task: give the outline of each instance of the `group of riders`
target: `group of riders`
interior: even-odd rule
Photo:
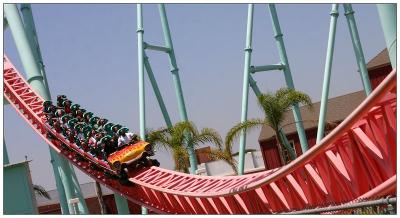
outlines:
[[[61,133],[69,142],[74,143],[81,149],[99,160],[107,161],[107,157],[114,152],[121,149],[127,145],[135,143],[140,140],[136,134],[131,133],[128,128],[122,126],[122,125],[110,123],[107,119],[97,117],[93,115],[93,113],[81,108],[79,104],[74,104],[64,95],[59,95],[57,98],[57,104],[55,105],[50,101],[45,101],[43,104],[43,111],[46,117],[47,122],[57,133]]]

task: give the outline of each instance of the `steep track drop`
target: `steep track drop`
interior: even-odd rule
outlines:
[[[158,213],[213,214],[249,214],[272,213],[301,209],[330,202],[335,203],[346,202],[362,197],[375,197],[395,193],[396,161],[396,71],[393,71],[369,97],[337,127],[319,143],[297,159],[282,168],[241,176],[217,177],[198,176],[180,173],[156,167],[145,168],[136,172],[131,172],[129,176],[133,186],[123,186],[114,178],[104,175],[105,167],[103,163],[96,163],[84,158],[78,158],[81,154],[74,149],[65,149],[61,146],[62,142],[71,148],[76,146],[67,141],[60,135],[55,134],[59,138],[50,140],[46,136],[47,131],[52,131],[44,121],[42,110],[43,99],[35,93],[8,59],[4,57],[4,96],[17,111],[49,145],[88,175],[111,189],[122,194],[131,201],[146,207]]]

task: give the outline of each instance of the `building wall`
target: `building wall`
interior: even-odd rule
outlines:
[[[368,71],[368,72],[370,79],[372,89],[375,89],[386,77],[392,70],[392,69],[391,65],[387,65],[385,66],[371,70]]]
[[[104,195],[103,198],[106,208],[107,214],[118,214],[114,198],[114,195]],[[97,197],[91,197],[93,198],[89,198],[85,199],[87,206],[88,206],[89,214],[101,214],[100,210],[100,206]],[[43,206],[38,207],[39,213],[40,214],[61,214],[61,209],[59,204],[57,203],[58,204],[54,204]],[[128,200],[128,205],[130,213],[131,214],[141,214],[141,208],[140,206],[129,201]],[[151,210],[148,214],[152,214]]]
[[[279,156],[278,148],[277,148],[275,139],[272,139],[268,140],[259,142],[260,144],[261,150],[263,157],[266,171],[268,169],[273,169],[279,167],[283,165]],[[287,136],[289,142],[293,142],[295,146],[296,155],[299,156],[302,154],[301,146],[297,133],[293,133],[288,135]],[[306,130],[306,134],[309,147],[310,148],[314,146],[316,142],[317,128],[314,128]]]
[[[36,204],[36,200],[33,193],[32,182],[28,162],[21,162],[21,163],[5,165],[3,168],[3,204],[3,213],[7,215],[18,214],[37,214],[38,212]]]

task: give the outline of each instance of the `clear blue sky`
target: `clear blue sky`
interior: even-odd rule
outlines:
[[[32,7],[42,53],[53,99],[59,94],[64,94],[85,108],[116,123],[120,123],[127,126],[132,130],[139,133],[136,19],[136,4],[34,4]],[[247,4],[173,4],[166,7],[189,118],[196,123],[199,128],[208,127],[215,128],[223,137],[231,127],[240,121],[242,84],[247,10]],[[319,101],[321,95],[331,4],[278,4],[277,8],[296,89],[305,92],[311,96],[314,101]],[[33,182],[49,189],[56,187],[50,164],[48,147],[41,139],[17,114],[11,106],[5,106],[4,111],[4,121],[5,137],[11,162],[23,161],[26,154],[33,161],[30,163]],[[332,74],[330,98],[362,89],[347,24],[342,7],[340,7]],[[252,64],[257,65],[273,64],[279,62],[277,49],[273,36],[271,22],[266,5],[255,5]],[[366,60],[370,60],[385,47],[384,40],[375,4],[355,4],[353,6]],[[148,55],[173,122],[180,121],[167,55],[148,51]],[[157,5],[144,5],[144,41],[154,44],[164,44]],[[154,129],[166,126],[146,75],[146,113],[147,127]],[[283,74],[276,71],[254,75],[262,92],[272,91],[285,86]],[[21,73],[23,70],[9,28],[4,34],[4,49]],[[255,96],[250,89],[248,118],[262,117],[261,113],[257,107]],[[168,152],[161,150],[156,155],[164,168],[172,169],[172,162]],[[257,141],[259,130],[248,135],[248,147],[260,149]],[[76,170],[81,184],[92,180]],[[238,142],[233,149],[237,152]]]

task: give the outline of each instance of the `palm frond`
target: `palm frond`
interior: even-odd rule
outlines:
[[[159,129],[161,130],[151,131],[153,132],[148,132],[146,136],[147,142],[148,142],[154,145],[156,150],[158,150],[161,148],[168,150],[171,145],[170,140],[168,137],[168,129]]]
[[[216,145],[218,146],[216,147],[222,147],[222,139],[221,137],[216,130],[209,128],[203,128],[198,135],[194,135],[188,140],[188,144],[191,144],[196,145],[200,143],[204,144],[205,143],[212,143]]]
[[[33,189],[36,194],[38,194],[38,195],[50,200],[51,198],[47,191],[42,187],[43,186],[33,184],[32,187],[33,185]]]
[[[302,92],[294,90],[295,89],[290,89],[282,88],[284,89],[279,89],[276,93],[277,98],[279,99],[280,103],[285,110],[296,104],[302,103],[303,105],[308,106],[309,109],[312,110],[312,102],[310,97],[306,94]]]
[[[226,136],[225,141],[225,145],[226,149],[232,151],[232,147],[233,141],[237,139],[241,133],[243,131],[242,130],[246,132],[246,131],[250,131],[257,127],[259,127],[263,125],[270,125],[269,123],[264,120],[260,119],[252,119],[236,125],[231,129],[229,131]]]
[[[285,110],[283,109],[281,104],[279,98],[270,94],[261,94],[258,98],[258,103],[262,110],[263,110],[265,118],[270,124],[272,128],[277,128],[284,118],[284,114]]]

